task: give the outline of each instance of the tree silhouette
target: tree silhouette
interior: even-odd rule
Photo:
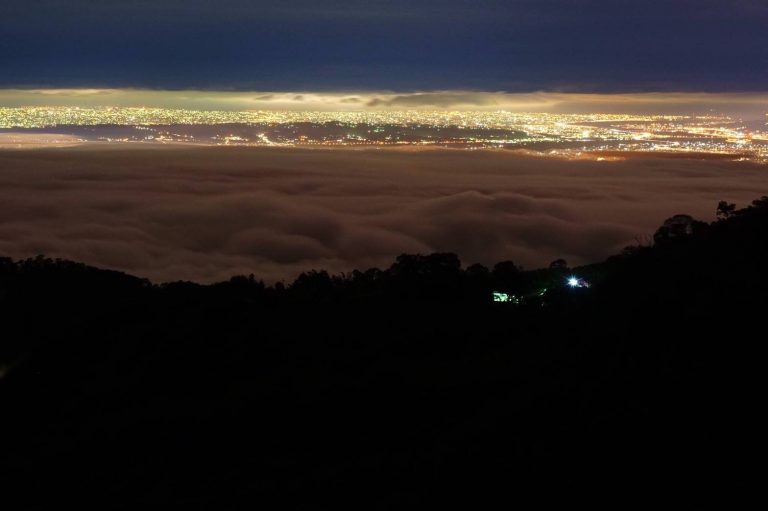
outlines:
[[[492,272],[493,282],[498,289],[508,292],[513,292],[520,286],[521,280],[521,272],[519,267],[512,261],[502,261],[495,265]]]
[[[729,203],[725,201],[720,201],[717,207],[716,214],[717,218],[723,220],[727,219],[733,215],[736,209],[736,205],[732,203]]]
[[[696,220],[689,215],[683,214],[679,214],[668,218],[658,230],[653,234],[654,241],[657,246],[666,246],[675,242],[690,238],[695,234],[700,233],[706,230],[708,226],[706,223]]]
[[[561,258],[555,260],[550,263],[549,268],[555,270],[564,270],[569,268],[568,264],[566,260]]]

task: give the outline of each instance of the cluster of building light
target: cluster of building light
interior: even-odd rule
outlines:
[[[296,111],[213,111],[157,108],[125,108],[24,107],[20,108],[0,108],[0,129],[70,129],[74,127],[132,127],[137,133],[120,136],[96,134],[94,140],[193,143],[225,145],[309,145],[336,146],[437,145],[473,148],[496,147],[527,147],[538,151],[547,144],[564,144],[551,151],[541,153],[577,157],[585,153],[608,151],[680,151],[731,154],[760,161],[768,161],[768,129],[752,129],[729,117],[713,116],[521,113],[502,111],[447,111],[443,110],[328,112]],[[216,133],[193,132],[192,128],[201,126],[216,127]],[[228,126],[248,129],[244,132],[226,131]]]
[[[546,296],[548,288],[542,288],[524,295],[519,295],[501,291],[492,291],[492,301],[498,303],[508,303],[518,305],[534,302],[540,304],[544,304],[540,300]],[[586,280],[575,275],[571,275],[566,278],[564,283],[567,287],[572,289],[585,288],[590,288],[591,284]]]

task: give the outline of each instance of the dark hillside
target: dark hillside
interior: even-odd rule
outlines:
[[[159,286],[132,276],[44,258],[19,261],[0,259],[0,400],[4,445],[0,460],[7,499],[23,494],[28,508],[50,509],[53,503],[71,499],[100,501],[108,510],[160,505],[179,507],[324,509],[346,503],[377,510],[499,498],[511,506],[523,493],[541,496],[618,493],[628,500],[663,492],[741,495],[756,484],[749,476],[757,437],[759,353],[768,302],[768,197],[740,211],[721,206],[720,220],[708,225],[678,214],[657,231],[654,246],[630,248],[603,263],[573,270],[560,262],[545,270],[523,272],[510,261],[489,269],[475,265],[465,269],[454,254],[402,255],[390,268],[335,276],[322,272],[304,273],[290,286],[266,286],[251,276],[207,286],[181,282]],[[494,290],[516,297],[514,302],[493,303]],[[581,280],[576,287],[566,284],[570,276]]]

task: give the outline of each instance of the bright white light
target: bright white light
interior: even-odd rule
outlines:
[[[577,278],[573,277],[569,277],[567,282],[569,286],[574,287],[579,287],[580,285],[579,281]]]

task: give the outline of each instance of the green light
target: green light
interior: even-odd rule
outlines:
[[[493,292],[493,301],[501,303],[510,303],[518,305],[522,303],[522,299],[518,296],[506,293],[500,292]]]

